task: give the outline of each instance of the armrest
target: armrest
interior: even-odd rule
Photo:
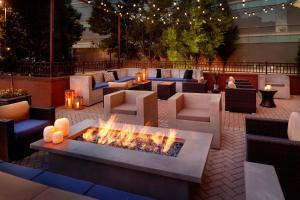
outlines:
[[[287,138],[288,120],[275,119],[271,119],[259,118],[252,116],[246,116],[245,120],[246,126],[246,134],[250,134],[266,136],[272,137],[283,138]]]
[[[104,96],[105,100],[104,99],[105,104],[109,106],[110,110],[111,109],[115,107],[124,103],[125,101],[125,92],[123,89],[122,91],[118,91],[110,94],[108,94]]]
[[[175,114],[175,118],[178,112],[184,108],[184,94],[180,93],[176,93],[176,94],[172,96],[172,97],[168,99],[168,104],[169,108],[168,106],[169,111],[171,111],[175,109],[175,113],[172,114]]]
[[[14,120],[0,119],[0,159],[7,161],[10,161],[10,155],[9,155],[11,151],[13,141],[14,141]]]
[[[137,109],[137,117],[140,119],[144,119],[142,120],[148,123],[145,125],[153,126],[153,119],[154,115],[156,117],[158,116],[158,112],[157,93],[155,92],[147,92],[147,93],[140,95],[138,95],[136,99]],[[155,124],[156,126],[158,125],[156,124]]]
[[[92,75],[73,75],[75,76],[70,76],[70,89],[74,89],[76,91],[80,92],[89,91],[93,89],[92,86]]]
[[[51,124],[54,124],[55,118],[55,109],[54,107],[48,108],[32,107],[30,107],[30,118],[36,119],[49,120]]]
[[[247,145],[247,161],[257,162],[269,164],[287,164],[295,162],[295,163],[299,163],[297,159],[294,159],[299,157],[300,151],[300,142],[294,141],[288,140],[290,139],[269,137],[256,135],[246,135]]]

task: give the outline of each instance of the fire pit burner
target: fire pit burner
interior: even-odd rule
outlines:
[[[169,136],[159,135],[155,135],[144,133],[137,133],[125,127],[125,129],[121,131],[119,130],[113,130],[111,129],[108,131],[104,128],[89,127],[77,134],[78,136],[73,139],[80,141],[93,143],[97,144],[113,146],[114,147],[133,150],[146,152],[175,157],[178,155],[182,147],[183,147],[184,141],[181,139],[176,138],[176,133],[171,130]],[[141,132],[145,132],[145,130]]]

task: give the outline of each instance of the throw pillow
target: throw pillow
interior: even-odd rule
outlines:
[[[24,101],[16,103],[0,106],[0,119],[10,119],[16,121],[20,121],[29,119],[29,111],[30,107],[27,101]]]
[[[300,112],[292,112],[289,118],[288,125],[288,136],[289,140],[296,141],[300,141]]]
[[[161,69],[155,69],[157,70],[156,77],[157,78],[162,78],[162,76]]]
[[[117,71],[113,70],[114,71],[109,71],[107,72],[112,72],[114,76],[115,80],[119,80],[118,74]]]
[[[193,74],[193,70],[185,70],[184,77],[182,78],[187,79],[192,79]]]
[[[92,83],[92,89],[94,89],[96,84],[95,77],[91,75]]]
[[[118,88],[122,88],[127,89],[128,87],[128,83],[126,82],[120,82],[122,83],[114,82],[108,82],[108,86],[111,87]]]
[[[235,89],[237,88],[234,82],[233,81],[229,81],[228,84],[228,88]]]
[[[161,74],[162,78],[171,78],[172,77],[171,70],[169,69],[165,69],[161,71]]]
[[[235,80],[233,76],[230,76],[229,79],[229,81],[233,81],[231,82],[235,83]]]
[[[113,72],[105,72],[103,73],[105,82],[111,82],[115,81],[114,74],[113,76]]]
[[[204,84],[205,80],[203,76],[202,75],[198,81],[198,83],[202,84],[203,82]]]

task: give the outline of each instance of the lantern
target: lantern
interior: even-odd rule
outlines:
[[[272,86],[268,84],[269,85],[266,85],[264,89],[267,90],[272,90]]]
[[[146,82],[147,80],[147,69],[142,69],[141,72],[141,80],[142,82]]]
[[[76,96],[74,99],[74,109],[76,110],[80,110],[84,107],[82,107],[83,103],[83,96]]]
[[[141,73],[136,73],[135,78],[136,82],[139,83],[143,80],[142,79]]]
[[[74,90],[66,90],[65,93],[65,107],[68,108],[72,108],[74,100],[75,92]]]

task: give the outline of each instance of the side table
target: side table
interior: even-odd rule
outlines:
[[[273,108],[277,106],[275,104],[274,101],[274,96],[277,91],[278,90],[259,90],[262,96],[262,100],[260,106],[269,108]]]
[[[174,82],[162,82],[157,85],[157,90],[158,98],[162,100],[166,100],[170,97],[174,95],[176,92],[176,83]]]

